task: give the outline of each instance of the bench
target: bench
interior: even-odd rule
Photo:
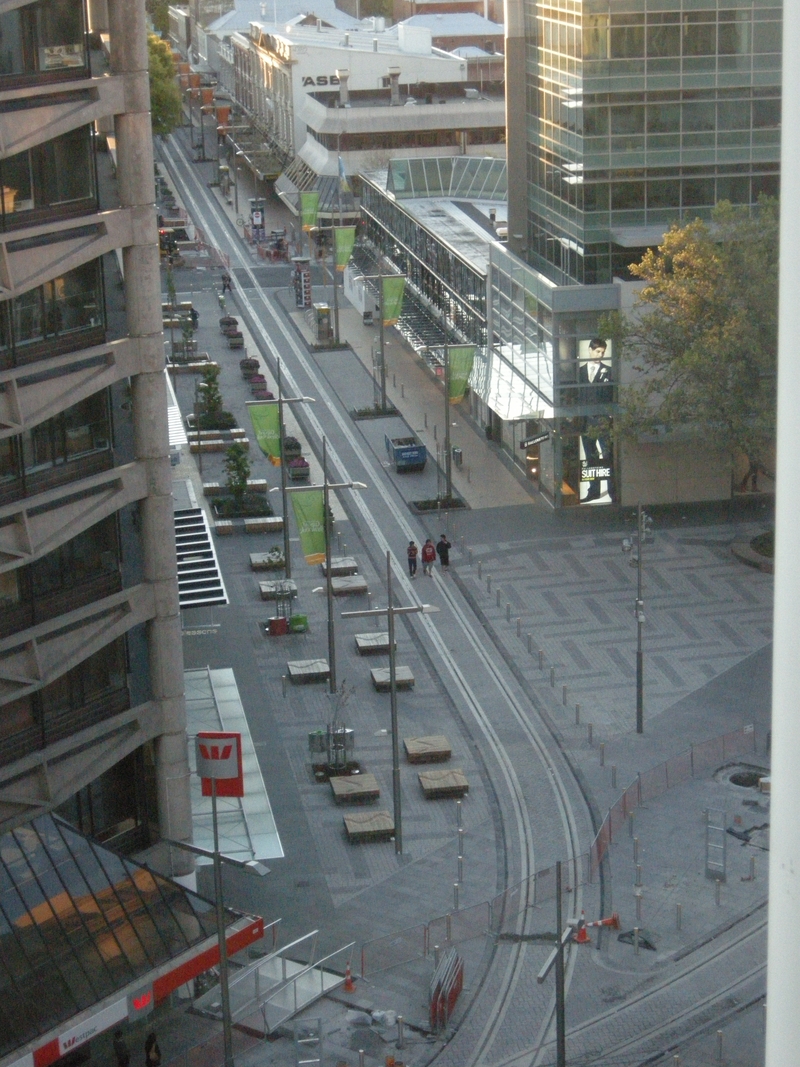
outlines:
[[[347,556],[333,556],[331,559],[331,577],[341,577],[357,575],[358,571],[358,564],[354,557]],[[321,566],[322,574],[326,577],[327,573],[326,562],[322,562]]]
[[[251,570],[258,572],[284,568],[285,564],[284,556],[282,551],[279,551],[274,554],[270,552],[254,553],[250,553],[249,557]]]
[[[460,768],[440,768],[419,772],[418,777],[425,799],[456,798],[463,797],[469,790],[468,780]]]
[[[370,802],[379,798],[380,790],[377,780],[372,773],[361,773],[353,775],[338,775],[330,777],[329,781],[331,786],[334,799],[336,803],[357,803]]]
[[[286,664],[289,678],[293,684],[309,684],[321,681],[326,681],[330,675],[330,669],[327,661],[323,659],[308,659],[310,660],[290,661]]]
[[[373,668],[370,672],[373,686],[377,692],[390,692],[390,667]],[[413,674],[410,668],[406,666],[397,666],[395,670],[395,691],[412,689],[415,681]]]
[[[428,736],[404,738],[404,745],[408,762],[414,764],[441,762],[449,760],[453,754],[447,736],[441,735],[428,735]]]
[[[366,812],[353,812],[344,816],[344,824],[349,843],[358,843],[388,841],[394,837],[394,821],[392,816],[387,810]]]
[[[259,582],[260,595],[262,600],[275,600],[283,598],[293,598],[297,596],[297,586],[295,581],[291,579],[286,579],[282,580],[268,580]]]
[[[355,635],[356,647],[359,655],[384,654],[389,654],[389,637],[388,632],[369,632]]]
[[[219,536],[228,536],[233,535],[235,528],[233,520],[218,520],[214,522],[214,531]]]
[[[283,529],[283,521],[282,517],[268,516],[262,516],[258,517],[244,518],[244,530],[245,534],[261,534],[279,532]]]
[[[368,593],[368,585],[365,578],[359,575],[350,575],[352,576],[335,577],[331,576],[331,583],[333,596],[362,595]]]

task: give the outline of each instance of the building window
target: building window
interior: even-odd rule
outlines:
[[[0,80],[40,75],[44,80],[61,79],[71,74],[82,76],[86,73],[87,64],[83,3],[72,0],[41,0],[37,2],[0,15]]]
[[[109,449],[109,426],[107,394],[102,391],[28,431],[21,436],[23,467],[26,475],[74,460],[92,452]]]
[[[46,211],[49,219],[53,214],[66,215],[96,207],[94,172],[90,127],[86,126],[63,135],[35,148],[0,161],[0,179],[2,222],[4,228],[31,224],[36,218],[30,213]]]

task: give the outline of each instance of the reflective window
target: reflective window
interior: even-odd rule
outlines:
[[[66,72],[83,72],[87,65],[83,4],[74,0],[41,0],[0,16],[0,76],[10,77],[23,75],[62,74]]]
[[[72,131],[35,148],[0,161],[0,191],[3,220],[5,227],[30,223],[29,213],[42,209],[75,207],[82,208],[94,206],[94,173],[90,127],[86,126]]]

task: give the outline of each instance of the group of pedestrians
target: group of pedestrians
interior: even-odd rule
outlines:
[[[451,544],[443,532],[439,541],[435,546],[431,538],[426,539],[421,551],[421,556],[423,567],[423,574],[432,577],[434,564],[438,555],[443,573],[447,571],[449,564],[449,555]],[[407,556],[411,579],[416,577],[418,559],[420,552],[416,542],[411,539],[407,548]]]
[[[145,1067],[160,1067],[162,1059],[161,1053],[155,1032],[151,1032],[146,1038],[144,1048]],[[113,1047],[118,1067],[130,1067],[131,1055],[121,1030],[116,1030],[114,1034]]]

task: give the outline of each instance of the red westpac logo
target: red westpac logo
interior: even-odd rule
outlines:
[[[141,1011],[150,1005],[152,1001],[152,991],[148,991],[139,996],[134,996],[132,999],[132,1006],[135,1011]]]
[[[233,748],[232,744],[226,745],[221,748],[216,745],[211,746],[200,743],[199,745],[200,751],[204,759],[211,760],[226,760],[230,758]]]

